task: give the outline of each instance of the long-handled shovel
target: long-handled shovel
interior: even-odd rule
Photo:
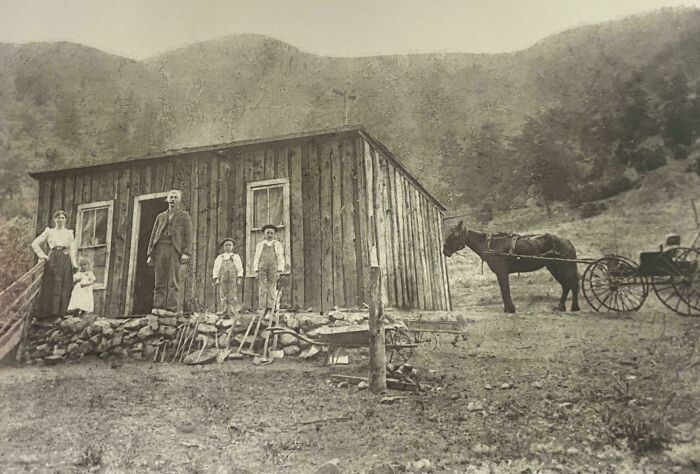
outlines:
[[[218,350],[217,361],[218,363],[222,363],[224,361],[228,358],[232,351],[231,347],[231,340],[233,336],[234,331],[240,317],[238,312],[234,312],[234,314],[231,325],[226,332],[228,337],[226,346],[223,350]]]
[[[256,357],[254,358],[253,362],[258,365],[269,364],[275,359],[271,357],[269,351],[268,353],[271,333],[269,328],[278,326],[279,317],[279,313],[278,313],[281,294],[281,290],[277,290],[272,310],[268,314],[268,319],[267,330],[265,338],[262,356]],[[278,335],[275,333],[273,337],[273,345],[275,348]]]
[[[236,351],[235,355],[241,356],[243,354],[242,349],[252,328],[259,316],[258,314],[255,314],[251,319],[249,323],[245,333],[241,341],[237,350]]]

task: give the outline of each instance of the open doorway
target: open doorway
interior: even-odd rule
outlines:
[[[134,209],[132,227],[132,237],[129,261],[128,288],[126,297],[125,316],[144,314],[148,314],[152,308],[154,284],[154,268],[146,265],[148,245],[152,229],[158,214],[167,210],[168,206],[165,200],[168,192],[163,192],[134,197]]]

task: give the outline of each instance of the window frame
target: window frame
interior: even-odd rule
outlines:
[[[281,274],[291,274],[291,232],[290,211],[291,203],[290,199],[289,178],[276,178],[272,179],[248,182],[246,186],[246,275],[252,276],[252,272],[255,248],[251,248],[251,235],[253,231],[259,231],[262,227],[253,227],[254,223],[254,203],[253,198],[254,192],[263,189],[282,187],[282,207],[284,227],[287,232],[284,241],[281,241],[284,247],[285,253],[285,270]]]
[[[111,257],[111,246],[113,222],[113,218],[114,200],[108,200],[104,201],[95,201],[78,205],[77,211],[76,232],[76,253],[79,258],[81,249],[91,249],[106,246],[105,268],[104,281],[101,283],[96,283],[93,287],[94,290],[102,290],[106,289],[109,279],[109,269]],[[103,245],[82,247],[82,240],[83,212],[88,211],[95,210],[107,207],[108,212],[107,219],[106,241]]]

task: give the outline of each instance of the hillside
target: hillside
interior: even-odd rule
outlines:
[[[685,64],[700,45],[700,9],[666,10],[609,23],[577,28],[545,39],[527,50],[505,54],[431,54],[346,58],[324,57],[306,53],[288,44],[259,35],[238,35],[188,46],[139,62],[71,43],[0,44],[0,166],[5,192],[0,214],[18,213],[16,196],[31,197],[31,182],[23,177],[27,167],[54,166],[78,162],[100,162],[158,150],[275,135],[342,124],[344,105],[333,89],[348,90],[358,97],[351,105],[349,122],[361,123],[406,162],[449,207],[481,205],[487,196],[502,205],[531,196],[531,179],[512,178],[530,173],[524,166],[533,158],[516,155],[524,146],[516,141],[529,121],[555,108],[565,114],[610,115],[605,110],[637,71],[655,71],[663,63],[661,75]],[[581,150],[576,136],[571,147],[588,158],[599,151]],[[563,133],[568,135],[575,126],[569,124]]]

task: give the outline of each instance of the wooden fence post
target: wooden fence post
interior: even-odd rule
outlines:
[[[381,295],[381,271],[379,266],[372,266],[370,269],[370,298],[369,329],[369,348],[370,352],[369,367],[369,387],[372,392],[380,392],[386,390],[386,362],[385,339],[385,332],[383,320],[383,305]]]

